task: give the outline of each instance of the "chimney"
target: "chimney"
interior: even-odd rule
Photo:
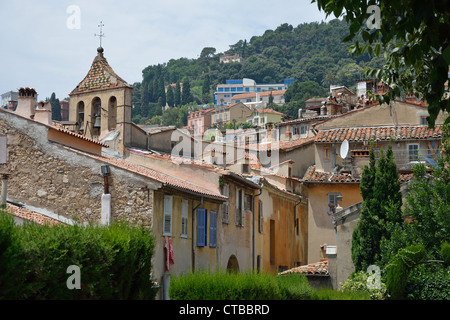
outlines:
[[[320,116],[326,116],[327,114],[327,108],[326,104],[323,104],[320,109]]]
[[[35,112],[34,120],[41,123],[48,125],[52,125],[52,115],[51,104],[50,102],[46,102],[40,101],[42,102],[39,102]]]
[[[31,88],[20,88],[19,91],[18,100],[18,104],[16,110],[16,114],[24,117],[27,118],[33,119],[35,114],[35,101],[37,94],[35,90]]]

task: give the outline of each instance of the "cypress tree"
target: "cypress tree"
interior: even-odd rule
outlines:
[[[187,104],[193,101],[192,96],[190,90],[190,85],[189,81],[185,81],[183,84],[182,97],[182,104]]]
[[[381,150],[377,166],[375,160],[374,148],[372,147],[370,151],[370,155],[369,166],[364,167],[361,179],[360,187],[363,200],[363,204],[359,220],[352,236],[352,259],[355,267],[355,271],[365,271],[369,265],[380,263],[380,244],[382,240],[390,237],[388,230],[388,224],[392,222],[402,222],[402,217],[401,208],[402,200],[397,168],[395,164],[391,146],[390,145],[386,154]]]
[[[174,96],[174,104],[176,107],[180,107],[181,105],[181,89],[180,84],[181,83],[177,82],[175,87]]]
[[[166,93],[167,103],[169,107],[174,107],[175,105],[174,93],[172,88],[173,87],[169,85]]]

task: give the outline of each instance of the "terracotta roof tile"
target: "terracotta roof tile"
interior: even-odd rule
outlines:
[[[87,153],[64,146],[63,147],[72,151],[83,155],[109,164],[116,167],[147,177],[170,187],[190,192],[192,192],[209,197],[215,198],[221,200],[225,200],[229,198],[208,189],[207,188],[181,179],[162,172],[157,171],[147,167],[135,164],[125,160],[104,155],[100,156]]]
[[[315,165],[311,165],[307,170],[302,180],[302,181],[306,183],[310,182],[315,183],[360,183],[360,177],[354,177],[351,173],[345,172],[336,173],[332,172],[321,172],[315,170]],[[401,184],[407,182],[413,178],[413,174],[409,172],[399,172],[399,180]]]
[[[287,91],[285,90],[276,90],[272,91],[267,91],[259,92],[259,96],[261,97],[268,96],[272,93],[273,97],[275,95],[282,95]],[[232,100],[249,98],[256,97],[257,92],[254,92],[250,93],[246,93],[238,94],[232,97]]]
[[[441,126],[437,126],[433,129],[430,129],[426,126],[387,126],[383,127],[378,127],[346,128],[341,128],[319,131],[315,138],[315,142],[324,143],[329,143],[342,142],[347,139],[350,142],[377,141],[389,141],[392,137],[395,141],[402,140],[434,139],[440,139],[442,136]]]
[[[286,274],[299,273],[303,274],[318,275],[329,275],[328,264],[328,260],[318,262],[309,264],[297,267],[284,271],[280,273],[281,275]]]
[[[72,94],[104,89],[117,87],[130,86],[127,82],[118,76],[110,66],[107,61],[103,54],[99,52],[95,58],[87,75],[71,93]]]
[[[51,225],[60,224],[60,222],[51,218],[45,216],[36,212],[30,210],[23,207],[21,207],[8,203],[7,204],[6,211],[11,214],[15,216],[23,219],[29,221],[42,225],[47,224]]]

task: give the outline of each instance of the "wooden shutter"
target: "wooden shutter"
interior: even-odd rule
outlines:
[[[211,247],[216,247],[217,245],[217,212],[213,211],[210,211],[210,224],[209,231],[210,229],[209,236],[209,240],[210,238],[209,245]]]
[[[206,229],[207,222],[206,218],[206,209],[197,209],[197,246],[202,247],[206,245],[207,230]]]
[[[173,200],[173,196],[164,195],[164,204],[163,225],[163,235],[170,236],[171,236],[172,232],[172,216]]]
[[[181,213],[181,236],[183,237],[187,237],[188,235],[188,201],[186,200],[182,200]]]

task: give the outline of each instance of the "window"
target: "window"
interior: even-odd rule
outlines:
[[[300,134],[306,134],[307,132],[307,125],[301,125],[300,128]]]
[[[245,173],[249,173],[249,165],[247,164],[242,164],[242,172]]]
[[[244,197],[244,210],[254,211],[253,210],[253,203],[253,199],[252,195],[247,195],[247,193]]]
[[[336,208],[338,204],[338,202],[337,197],[340,196],[340,193],[329,193],[328,196],[328,214],[332,214],[334,213],[334,209],[332,208]],[[334,205],[330,207],[330,204]]]
[[[172,214],[173,200],[173,196],[165,195],[164,198],[164,204],[163,231],[163,235],[166,236],[171,236],[172,234]]]
[[[419,157],[419,145],[417,144],[409,144],[408,147],[408,151],[409,161],[418,161]]]
[[[217,212],[215,211],[210,211],[210,215],[209,238],[209,246],[212,247],[216,247],[217,245]]]
[[[423,125],[428,125],[427,117],[426,116],[422,116],[421,118],[420,116],[420,124]]]
[[[294,135],[298,135],[299,133],[299,131],[297,127],[293,127],[293,133]]]
[[[244,219],[243,213],[244,215],[243,204],[244,204],[243,191],[237,188],[236,189],[236,212],[235,216],[236,220],[236,225],[241,226],[245,225],[244,224],[243,217]]]
[[[181,211],[181,233],[180,237],[185,238],[189,237],[188,236],[188,201],[186,200],[182,200]]]
[[[223,202],[222,222],[227,223],[228,223],[229,219],[228,213],[229,211],[229,203],[227,200],[224,204]],[[229,186],[228,184],[224,184],[223,191],[223,195],[229,197]]]
[[[324,160],[330,160],[330,149],[329,147],[325,147],[323,148],[324,154]]]
[[[198,247],[202,247],[206,245],[207,237],[207,228],[206,230],[207,222],[207,210],[205,209],[197,209],[197,245]]]

